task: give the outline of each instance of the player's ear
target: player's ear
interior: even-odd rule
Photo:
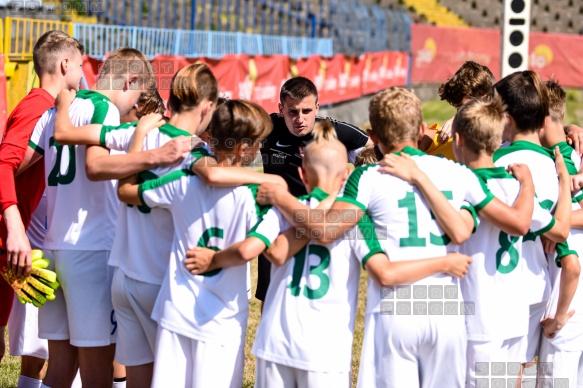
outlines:
[[[278,104],[279,112],[280,115],[283,115],[283,105],[280,101]]]
[[[62,75],[66,75],[69,70],[69,60],[65,58],[61,60],[59,64],[59,71],[60,71]]]
[[[422,140],[425,133],[428,127],[428,126],[426,122],[422,122],[422,124],[421,124],[418,136],[418,141],[420,141]]]
[[[456,147],[461,149],[462,148],[464,144],[464,140],[462,136],[457,132],[453,132],[452,134],[454,143],[455,143]]]
[[[370,129],[368,129],[367,132],[367,134],[372,141],[374,145],[378,144],[378,138],[374,132]]]
[[[202,118],[209,114],[212,114],[213,110],[213,102],[210,100],[205,100],[201,102],[201,118]]]
[[[298,172],[301,180],[304,185],[307,185],[308,183],[306,173],[303,167],[298,167]]]

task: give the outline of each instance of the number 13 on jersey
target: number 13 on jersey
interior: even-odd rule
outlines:
[[[330,279],[324,271],[330,266],[330,253],[327,247],[313,244],[305,247],[294,256],[294,264],[292,274],[292,280],[288,286],[293,296],[299,297],[303,290],[303,295],[309,299],[319,299],[326,295],[329,289],[330,283]],[[313,275],[319,278],[319,286],[314,289],[310,288],[307,284],[302,287],[301,282],[302,277],[307,260],[311,255],[315,255],[321,261],[315,265],[310,265],[308,277]],[[310,264],[309,259],[308,264]]]

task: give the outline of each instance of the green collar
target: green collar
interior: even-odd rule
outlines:
[[[159,131],[164,134],[170,136],[168,137],[174,138],[180,136],[192,136],[192,134],[188,132],[178,128],[166,122],[163,126],[159,127]]]
[[[315,187],[312,191],[313,192],[309,193],[308,198],[314,198],[318,200],[318,201],[322,201],[323,200],[329,196],[329,194],[325,192],[321,189],[319,187]]]
[[[514,142],[510,145],[506,147],[498,149],[494,154],[494,161],[496,161],[500,158],[506,155],[517,151],[524,150],[528,150],[536,152],[551,158],[553,158],[553,153],[546,148],[540,145],[535,144],[524,140],[520,140]]]
[[[92,90],[79,90],[76,95],[76,97],[86,99],[94,99],[98,98],[111,102],[111,100],[106,96],[96,91]]]
[[[506,178],[515,179],[510,173],[508,173],[504,167],[492,167],[488,168],[479,168],[472,171],[480,178],[485,181],[489,179],[493,179]]]
[[[418,149],[414,148],[410,146],[405,146],[400,152],[406,153],[407,154],[411,156],[419,156],[426,155],[426,153]],[[398,152],[394,152],[398,154],[400,153]]]

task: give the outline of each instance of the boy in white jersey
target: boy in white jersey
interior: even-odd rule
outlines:
[[[543,327],[543,334],[539,356],[540,363],[538,370],[539,385],[546,386],[556,379],[567,379],[569,386],[577,387],[583,384],[577,372],[583,373],[583,317],[582,313],[583,305],[583,288],[580,281],[581,270],[579,261],[571,260],[561,260],[561,268],[549,263],[549,270],[551,286],[551,297],[541,323]],[[581,159],[571,146],[566,143],[563,128],[563,121],[566,104],[566,94],[557,82],[551,78],[546,84],[549,100],[549,115],[545,120],[545,125],[538,134],[542,145],[548,147],[555,146],[560,147],[562,153],[565,158],[569,171],[573,176],[580,169]],[[578,252],[583,251],[583,232],[581,222],[581,191],[573,193],[573,210],[571,235],[569,239],[569,247]],[[575,293],[570,303],[568,298],[571,292]]]
[[[545,84],[534,71],[525,71],[511,74],[497,83],[495,88],[507,106],[508,119],[503,131],[503,140],[513,142],[508,146],[500,149],[494,153],[495,165],[504,167],[512,163],[520,162],[529,165],[532,172],[537,198],[543,207],[553,213],[559,194],[558,180],[552,151],[542,146],[538,135],[549,112],[549,102]],[[560,266],[564,264],[568,267],[578,261],[577,252],[570,250],[567,242],[557,246],[557,258],[553,253],[553,263],[548,263],[540,238],[532,233],[523,238],[523,253],[528,265],[525,291],[530,305],[529,332],[522,345],[524,349],[522,363],[533,361],[536,357],[541,335],[541,321],[551,294],[549,272],[549,264]],[[568,306],[573,296],[574,289],[564,293],[564,299]],[[556,317],[560,320],[566,317]]]
[[[465,301],[470,301],[474,307],[472,314],[466,315],[466,326],[468,338],[466,387],[490,385],[490,380],[498,371],[496,365],[520,365],[520,339],[528,333],[529,304],[523,292],[524,274],[527,264],[522,255],[522,237],[508,235],[484,219],[478,229],[460,248],[460,252],[471,255],[473,262],[466,278],[461,281],[461,289]],[[515,201],[521,186],[504,168],[494,166],[492,155],[500,145],[505,119],[505,108],[499,96],[495,95],[491,101],[473,100],[460,108],[453,121],[453,145],[457,160],[467,165],[483,180],[497,197],[508,204]],[[557,147],[557,170],[560,176],[561,190],[555,218],[536,202],[530,231],[537,235],[543,234],[555,242],[565,241],[569,233],[569,223],[571,210],[570,195],[570,178]],[[406,171],[403,165],[394,164],[389,172],[408,180],[426,182],[422,177],[423,173],[411,162],[412,171]],[[385,161],[405,158],[387,154]],[[509,372],[505,377],[518,377]]]
[[[222,188],[208,186],[188,170],[182,170],[119,192],[121,200],[132,204],[168,208],[172,216],[175,232],[169,269],[165,277],[152,315],[159,325],[152,387],[238,387],[242,386],[243,352],[248,311],[247,278],[248,269],[244,266],[214,271],[193,277],[183,266],[186,248],[197,246],[222,248],[243,239],[260,217],[260,210],[255,200],[255,187],[249,186]],[[249,102],[232,100],[218,107],[211,120],[210,135],[215,141],[214,150],[220,166],[249,164],[254,160],[260,145],[260,139],[271,131],[272,126],[268,114],[257,105]]]
[[[65,366],[49,365],[46,382],[57,386],[70,385],[78,362],[83,382],[95,386],[111,386],[113,375],[112,367],[116,327],[112,308],[110,288],[112,272],[107,263],[112,244],[118,203],[115,193],[115,183],[111,181],[95,182],[89,180],[98,176],[92,168],[86,169],[91,153],[83,147],[61,144],[62,139],[54,134],[55,110],[49,110],[39,121],[32,136],[30,145],[37,152],[27,152],[30,160],[44,153],[45,173],[47,180],[48,228],[44,246],[61,281],[63,295],[57,298],[57,302],[39,312],[39,336],[49,339],[49,353],[59,354]],[[119,125],[120,115],[124,115],[134,106],[151,76],[151,65],[139,51],[131,49],[120,49],[110,55],[104,64],[94,90],[79,91],[69,113],[75,124],[80,125],[92,123]],[[115,171],[123,177],[150,167],[156,153],[147,154],[115,155]],[[101,168],[110,165],[105,161],[100,161]],[[136,71],[136,64],[141,64],[140,71]]]
[[[116,233],[109,264],[116,268],[113,279],[112,296],[118,325],[119,335],[116,346],[116,360],[127,366],[128,385],[136,386],[150,386],[152,376],[157,327],[157,323],[149,317],[168,266],[174,230],[170,213],[166,209],[129,206],[120,207],[116,228]],[[137,127],[135,122],[115,127],[93,125],[78,127],[73,126],[66,112],[67,106],[66,96],[59,96],[56,131],[63,131],[70,140],[87,144],[100,144],[111,149],[123,151],[137,151],[154,149],[180,136],[199,136],[207,127],[217,102],[218,86],[216,79],[208,67],[199,63],[182,68],[174,77],[168,106],[173,115],[168,123],[159,121],[161,116],[152,115],[143,119]],[[189,168],[206,182],[213,185],[234,186],[246,183],[261,183],[266,181],[284,184],[281,178],[268,174],[261,174],[242,168],[227,168],[215,167],[206,145],[194,150],[181,165],[156,168],[138,173],[139,182],[151,180],[175,170]],[[120,181],[119,189],[122,193],[128,185],[135,184],[138,180],[133,177]],[[142,124],[144,129],[155,128],[144,137],[144,133],[139,130]],[[144,236],[158,236],[154,239],[144,239]],[[133,150],[129,148],[131,143],[135,146]]]
[[[385,271],[373,275],[393,284],[412,281],[443,271],[459,276],[466,272],[469,262],[467,257],[454,253],[442,258],[398,263],[389,262],[380,247],[372,223],[364,219],[337,241],[324,245],[309,243],[299,236],[291,238],[284,246],[290,246],[291,252],[278,248],[282,238],[287,239],[287,233],[277,236],[292,227],[276,208],[271,208],[244,241],[236,244],[220,252],[199,248],[194,257],[185,260],[186,268],[195,274],[219,268],[241,265],[254,258],[267,248],[266,255],[273,263],[272,274],[253,350],[257,358],[255,387],[338,387],[350,385],[353,331],[357,304],[360,265],[370,270],[367,263],[375,255],[383,255],[379,261],[386,264]],[[300,176],[310,194],[298,200],[314,208],[328,196],[327,192],[335,193],[340,189],[347,176],[345,147],[334,137],[334,128],[329,124],[317,123],[314,129],[314,140],[306,147]],[[409,274],[413,274],[414,279],[402,277],[404,267],[409,267]],[[278,251],[286,252],[282,258]]]
[[[266,185],[261,187],[257,199],[275,204],[291,223],[319,235],[318,242],[327,243],[333,241],[359,221],[366,210],[376,227],[386,230],[384,239],[380,240],[381,245],[392,261],[410,260],[446,254],[450,249],[447,244],[452,240],[461,244],[471,234],[472,224],[467,229],[459,226],[467,225],[465,219],[447,219],[437,213],[438,226],[424,201],[447,203],[445,195],[421,198],[414,187],[395,177],[379,173],[376,164],[356,168],[345,184],[342,195],[325,214],[323,221],[298,219],[293,213],[304,208],[290,201],[282,191]],[[462,386],[465,376],[465,340],[464,319],[462,315],[428,315],[400,315],[393,291],[384,289],[371,277],[368,288],[364,339],[359,376],[359,386],[423,387],[438,386]],[[426,155],[414,148],[423,129],[420,102],[413,93],[399,88],[390,88],[374,96],[369,111],[372,130],[368,133],[384,154],[398,150],[415,155],[415,160],[432,179],[439,190],[444,191],[457,211],[465,200],[474,205],[490,218],[494,213],[512,212],[516,222],[508,229],[526,234],[532,211],[533,190],[527,179],[514,210],[494,198],[469,169],[447,160]],[[441,289],[442,298],[453,298],[454,306],[457,310],[457,280],[442,273],[412,284]],[[396,289],[397,297],[407,292],[409,286]],[[382,265],[377,261],[371,262],[372,258],[367,262],[369,266]],[[441,309],[452,309],[441,300]],[[437,205],[435,209],[447,209],[449,206]],[[454,211],[455,217],[463,217]]]

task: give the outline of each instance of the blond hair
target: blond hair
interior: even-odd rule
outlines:
[[[200,63],[196,63],[185,67],[179,70],[173,77],[168,106],[173,113],[179,113],[191,110],[198,106],[204,100],[209,100],[216,104],[218,99],[218,83],[212,72],[207,65]]]
[[[33,50],[33,62],[35,71],[40,77],[44,74],[55,74],[57,71],[57,62],[63,54],[73,55],[77,53],[83,56],[84,50],[84,45],[63,31],[53,30],[47,32],[40,37],[36,43]]]
[[[209,126],[209,130],[213,145],[217,150],[229,150],[234,148],[238,144],[242,142],[252,143],[266,137],[271,133],[273,126],[270,116],[262,107],[255,103],[243,100],[229,100],[218,106],[213,115]]]
[[[422,114],[421,103],[417,96],[412,92],[402,88],[392,87],[376,94],[370,102],[369,109],[369,118],[371,126],[371,130],[382,144],[390,148],[401,142],[410,140],[417,141],[422,123]]]
[[[552,76],[545,84],[547,91],[549,102],[549,114],[553,122],[558,123],[562,123],[565,115],[566,107],[566,93],[556,80]]]
[[[136,117],[139,119],[144,116],[151,113],[158,113],[163,115],[166,109],[164,105],[164,102],[157,90],[153,89],[147,93],[143,93],[140,97],[136,105]]]
[[[453,132],[463,136],[465,146],[475,153],[485,152],[492,155],[499,147],[502,141],[502,136],[506,120],[506,107],[500,96],[495,92],[491,98],[485,101],[480,99],[474,99],[461,107],[455,117],[452,126]]]
[[[151,64],[145,55],[138,50],[131,48],[121,48],[112,52],[104,62],[98,77],[98,82],[101,83],[100,88],[104,88],[105,86],[103,81],[107,78],[111,79],[110,89],[118,89],[121,87],[115,83],[120,80],[126,80],[128,74],[137,75],[138,79],[137,88],[144,89],[153,89],[155,85],[154,73]]]
[[[374,146],[368,146],[363,149],[362,149],[360,153],[356,155],[355,160],[354,166],[357,167],[364,166],[362,165],[374,164],[378,162],[377,156],[375,151]]]

